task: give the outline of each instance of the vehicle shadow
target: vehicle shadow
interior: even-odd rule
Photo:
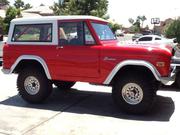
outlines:
[[[65,91],[54,88],[54,90],[51,96],[42,104],[30,104],[21,99],[20,96],[16,95],[5,100],[1,102],[0,103],[0,104],[9,106],[13,106],[27,108],[40,109],[51,110],[61,112],[67,112],[81,114],[90,114],[94,115],[111,117],[130,120],[149,121],[169,121],[175,109],[175,106],[173,100],[169,97],[157,96],[153,107],[149,113],[145,115],[129,115],[121,112],[121,110],[116,107],[113,102],[111,97],[111,93],[96,92],[82,91],[74,89],[67,90]]]

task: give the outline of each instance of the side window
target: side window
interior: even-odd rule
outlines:
[[[84,24],[84,29],[85,33],[84,31],[85,35],[85,44],[89,45],[94,44],[95,44],[95,41],[87,26],[88,25]]]
[[[83,28],[83,22],[61,22],[59,25],[59,44],[62,45],[83,45],[84,43]]]
[[[155,40],[161,40],[161,38],[155,38]]]
[[[52,42],[52,24],[24,24],[22,25],[15,25],[13,35],[11,41],[14,42]]]
[[[152,37],[143,37],[138,40],[140,41],[152,41]]]

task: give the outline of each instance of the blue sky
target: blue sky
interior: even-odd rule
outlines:
[[[108,0],[109,2],[108,13],[110,16],[112,20],[114,20],[119,23],[124,25],[125,26],[129,26],[128,18],[136,18],[136,16],[140,15],[144,15],[149,19],[145,22],[145,26],[147,24],[150,24],[150,19],[154,17],[158,17],[162,20],[163,20],[169,17],[176,18],[174,17],[180,16],[180,0]],[[42,3],[45,5],[51,6],[54,2],[58,2],[58,0],[22,0],[26,3],[29,3],[34,6],[38,6]],[[9,0],[13,5],[14,1],[14,0]]]

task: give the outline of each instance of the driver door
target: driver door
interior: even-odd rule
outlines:
[[[82,21],[68,21],[66,22],[62,21],[64,22],[59,22],[59,44],[57,48],[58,50],[58,75],[63,81],[63,79],[67,80],[68,77],[77,77],[84,78],[82,77],[91,78],[96,78],[100,76],[99,69],[99,56],[100,50],[89,30],[87,25],[86,22]]]

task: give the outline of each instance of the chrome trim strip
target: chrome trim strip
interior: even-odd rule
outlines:
[[[106,85],[110,84],[111,81],[118,71],[123,67],[129,65],[134,65],[147,67],[150,71],[151,69],[151,71],[156,79],[156,80],[161,81],[160,74],[157,70],[153,65],[146,61],[140,60],[126,60],[124,61],[123,61],[116,65],[114,68],[103,83],[104,84]]]
[[[171,67],[179,67],[180,65],[180,64],[173,63],[172,62]]]
[[[32,55],[23,55],[19,57],[18,58],[15,62],[11,67],[9,71],[6,71],[8,69],[3,69],[4,71],[2,71],[8,74],[11,74],[14,70],[18,64],[21,60],[36,60],[37,61],[42,65],[48,79],[51,79],[51,74],[50,76],[49,70],[46,64],[46,63],[41,57]]]

